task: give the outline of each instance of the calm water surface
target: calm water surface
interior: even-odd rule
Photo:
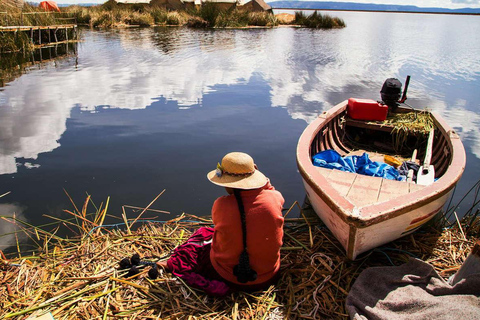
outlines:
[[[321,112],[350,97],[380,98],[379,91],[386,78],[411,76],[408,103],[419,108],[428,107],[440,113],[460,135],[467,151],[467,167],[456,192],[454,203],[479,179],[480,149],[480,16],[432,15],[334,12],[347,22],[347,28],[329,31],[288,28],[242,30],[198,30],[183,28],[161,28],[116,30],[109,32],[84,30],[76,55],[34,66],[0,89],[0,194],[11,192],[0,199],[0,215],[14,214],[37,225],[51,220],[42,215],[67,217],[62,209],[72,209],[64,188],[79,206],[90,193],[98,206],[110,196],[109,213],[119,215],[122,205],[145,206],[163,190],[167,190],[152,207],[171,212],[170,218],[184,212],[199,215],[209,214],[213,200],[225,192],[207,181],[206,175],[229,151],[243,151],[252,155],[259,167],[285,196],[287,206],[304,199],[304,190],[296,167],[295,150],[298,139],[304,128]],[[12,226],[1,220],[0,234],[8,232]],[[472,199],[457,210],[460,214],[470,207]],[[1,249],[12,238],[0,237]],[[160,214],[157,219],[169,218]]]

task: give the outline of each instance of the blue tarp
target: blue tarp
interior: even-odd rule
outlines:
[[[398,170],[388,164],[380,162],[375,162],[369,159],[367,152],[360,156],[347,156],[342,158],[339,153],[334,150],[325,150],[313,156],[313,164],[316,166],[350,172],[377,177],[382,177],[386,179],[402,181],[406,180],[405,176],[399,174]]]

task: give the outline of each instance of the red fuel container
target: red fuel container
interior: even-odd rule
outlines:
[[[386,119],[388,111],[388,106],[380,104],[376,101],[369,99],[364,99],[350,98],[348,101],[347,112],[348,116],[354,119],[359,120],[382,121]]]

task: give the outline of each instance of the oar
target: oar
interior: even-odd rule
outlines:
[[[421,166],[417,175],[417,184],[422,185],[429,185],[433,183],[435,178],[435,173],[434,166],[430,165],[432,154],[432,150],[434,134],[434,129],[432,128],[429,133],[427,147],[424,161],[423,166]]]

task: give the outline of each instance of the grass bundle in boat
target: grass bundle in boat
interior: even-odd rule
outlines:
[[[430,130],[434,125],[433,119],[429,111],[418,111],[420,112],[397,113],[393,113],[389,114],[387,118],[382,124],[393,126],[395,131],[406,131],[417,133],[428,134]]]
[[[155,318],[178,319],[189,315],[198,319],[273,319],[312,318],[347,319],[345,300],[352,285],[362,270],[370,266],[400,265],[413,256],[431,263],[445,280],[456,271],[465,259],[475,240],[469,233],[463,233],[461,224],[443,230],[428,228],[371,251],[354,261],[347,260],[337,240],[315,215],[311,217],[300,210],[300,218],[285,218],[284,241],[281,251],[281,277],[277,284],[264,290],[251,293],[233,293],[223,298],[208,297],[202,292],[188,287],[178,278],[167,272],[160,272],[159,278],[152,280],[147,276],[148,270],[143,268],[138,275],[126,277],[127,270],[118,270],[119,260],[137,253],[142,257],[154,260],[166,258],[173,248],[184,242],[194,230],[201,226],[210,226],[213,222],[207,217],[201,217],[185,214],[165,222],[146,221],[142,216],[154,201],[133,219],[126,219],[125,210],[120,219],[125,225],[121,228],[104,225],[108,205],[95,207],[88,197],[83,206],[69,211],[73,218],[59,221],[59,225],[66,225],[79,233],[75,238],[62,238],[51,232],[8,218],[3,219],[20,225],[36,244],[35,252],[25,253],[19,252],[6,255],[0,252],[0,267],[3,276],[0,280],[0,318],[11,318],[50,313],[57,319],[66,318]],[[299,207],[295,202],[285,215]]]
[[[392,135],[394,149],[399,152],[401,150],[405,147],[409,137],[413,135],[427,137],[431,129],[434,128],[434,124],[433,119],[429,111],[421,111],[417,112],[402,113],[390,113],[387,118],[383,123],[385,125],[393,126]]]

